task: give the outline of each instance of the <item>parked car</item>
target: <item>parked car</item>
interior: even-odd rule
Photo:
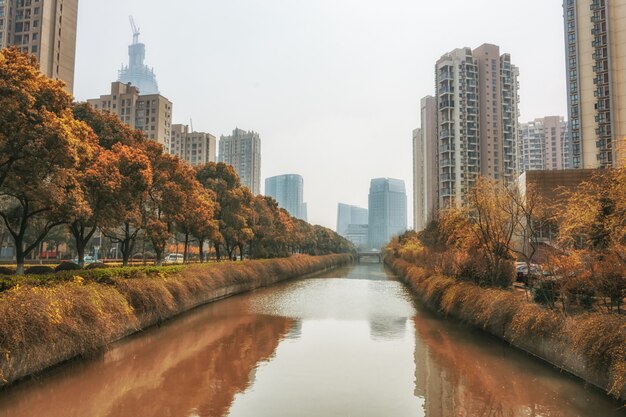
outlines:
[[[529,284],[529,276],[536,277],[542,274],[541,270],[539,266],[535,264],[530,264],[530,274],[529,271],[528,264],[525,262],[516,262],[516,281],[521,282],[525,284]]]
[[[87,255],[85,256],[84,257],[84,263],[85,265],[90,264],[96,262],[96,261],[93,256]],[[77,257],[72,260],[72,262],[77,263],[79,262]]]
[[[183,263],[184,261],[184,256],[181,254],[169,254],[165,257],[164,262],[169,263]]]

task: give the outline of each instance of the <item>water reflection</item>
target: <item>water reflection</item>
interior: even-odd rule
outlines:
[[[34,381],[21,384],[0,393],[0,416],[91,417],[224,417],[334,417],[353,416],[366,417],[395,416],[428,417],[615,417],[625,415],[617,403],[509,347],[498,340],[417,309],[407,290],[379,265],[361,265],[327,273],[318,278],[290,282],[212,304],[113,347],[103,356],[87,361],[76,361]]]
[[[254,381],[255,370],[259,363],[270,359],[279,343],[291,330],[293,321],[287,318],[263,315],[224,315],[210,308],[200,314],[170,323],[162,328],[137,337],[114,348],[101,358],[82,363],[76,363],[35,381],[26,382],[0,394],[0,416],[44,416],[48,417],[95,416],[146,416],[150,417],[179,416],[220,417],[227,413],[236,394],[245,391]]]
[[[611,417],[624,416],[623,410],[617,411],[618,405],[593,389],[586,390],[580,382],[564,375],[493,338],[434,316],[423,310],[413,321],[416,332],[415,355],[415,395],[425,399],[425,417],[471,416],[476,417]]]

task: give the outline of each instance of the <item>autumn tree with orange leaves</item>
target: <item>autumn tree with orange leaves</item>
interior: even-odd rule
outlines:
[[[87,214],[90,210],[79,183],[79,172],[84,166],[84,160],[92,157],[97,145],[97,138],[88,126],[74,118],[72,112],[72,97],[64,91],[62,83],[45,77],[37,68],[35,59],[21,53],[15,48],[0,51],[0,134],[0,215],[13,239],[16,251],[17,274],[23,273],[25,257],[40,244],[52,228],[63,222],[64,214],[70,211]],[[25,240],[29,231],[34,237],[29,241]]]

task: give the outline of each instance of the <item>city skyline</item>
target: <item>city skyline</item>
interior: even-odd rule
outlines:
[[[141,32],[141,42],[146,44],[149,65],[158,73],[160,92],[175,104],[172,123],[188,124],[191,117],[197,130],[211,132],[217,136],[229,133],[234,125],[256,130],[264,140],[262,178],[295,171],[306,177],[310,222],[333,228],[336,220],[336,203],[344,200],[366,207],[370,177],[396,177],[412,183],[411,131],[419,125],[420,97],[433,94],[432,63],[447,51],[460,46],[475,46],[486,42],[496,44],[510,54],[521,71],[521,120],[529,120],[549,114],[566,115],[565,72],[561,5],[535,1],[505,6],[486,1],[470,5],[457,1],[431,5],[419,5],[397,0],[381,10],[379,1],[339,5],[325,1],[304,7],[270,2],[263,8],[246,1],[224,5],[189,2],[185,9],[192,8],[197,12],[184,18],[194,34],[190,41],[175,31],[162,31],[161,26],[170,24],[183,11],[175,8],[166,12],[145,1],[113,1],[105,7],[92,0],[81,0],[80,5],[75,93],[79,101],[99,95],[116,79],[120,63],[126,62],[132,33],[127,16],[134,15]],[[428,32],[437,29],[427,16],[444,11],[459,30],[468,29],[467,36],[440,34],[438,42],[431,42]],[[212,16],[213,25],[205,29],[195,29],[206,16]],[[101,32],[89,30],[102,25],[103,21],[117,30]],[[479,9],[486,9],[469,24],[465,18]],[[225,35],[229,26],[241,28],[237,34]],[[535,39],[546,48],[531,47],[530,39]],[[536,25],[521,24],[522,18],[533,19]],[[476,30],[482,20],[491,26]],[[198,44],[206,43],[202,53],[198,53]],[[334,169],[319,170],[319,163]],[[555,81],[545,85],[545,78]]]

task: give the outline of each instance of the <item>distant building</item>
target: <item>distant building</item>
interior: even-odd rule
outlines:
[[[0,0],[0,49],[13,45],[37,57],[42,72],[49,77],[63,81],[67,85],[66,90],[73,93],[75,63],[76,41],[78,8],[78,0],[66,0],[62,1],[50,0]]]
[[[221,136],[219,142],[219,161],[233,166],[240,178],[242,184],[248,187],[254,195],[260,194],[261,143],[261,139],[258,133],[251,131],[246,131],[236,128],[230,136]]]
[[[369,196],[369,226],[368,233],[369,237],[368,241],[371,248],[377,249],[381,248],[389,242],[392,237],[400,234],[406,231],[407,227],[407,201],[405,184],[402,180],[386,178],[380,178],[371,180]]]
[[[169,153],[177,156],[194,166],[206,164],[210,162],[216,162],[216,138],[212,134],[201,132],[191,132],[188,126],[180,124],[173,124],[171,131],[171,141]]]
[[[437,171],[437,102],[435,97],[428,96],[421,99],[421,128],[413,130],[413,189],[414,229],[420,231],[424,229],[429,221],[433,220],[436,215],[438,204],[437,184],[438,180]]]
[[[126,84],[130,83],[139,89],[141,95],[159,94],[159,89],[154,70],[150,68],[144,63],[145,59],[146,49],[145,44],[138,42],[139,33],[135,27],[132,28],[135,30],[133,42],[128,48],[129,62],[127,66],[123,66],[119,72],[118,81]]]
[[[347,238],[349,227],[351,225],[367,225],[369,221],[367,209],[351,205],[340,203],[338,204],[337,219],[337,225],[336,232],[340,235]]]
[[[361,249],[368,249],[368,224],[350,224],[344,237],[353,244],[356,248]]]
[[[621,166],[626,162],[626,85],[624,78],[626,71],[626,5],[623,0],[618,1],[600,0],[563,0],[564,12],[565,44],[567,75],[568,109],[570,126],[571,158],[573,168],[591,168]]]
[[[267,178],[265,181],[265,195],[272,197],[278,202],[279,206],[286,210],[294,217],[307,221],[306,205],[303,201],[303,188],[304,184],[302,176],[294,174],[288,174]]]
[[[158,94],[142,95],[137,88],[131,85],[113,81],[111,85],[111,94],[103,95],[96,99],[86,100],[96,109],[109,112],[118,116],[121,120],[132,128],[142,130],[146,138],[160,143],[164,148],[166,152],[170,149],[172,113],[172,102]]]
[[[567,137],[567,124],[562,117],[556,116],[549,116],[551,117],[540,118],[528,123],[524,123],[520,125],[520,139],[518,147],[519,163],[519,172],[522,173],[529,170],[559,170],[568,168],[567,147],[566,149]]]

